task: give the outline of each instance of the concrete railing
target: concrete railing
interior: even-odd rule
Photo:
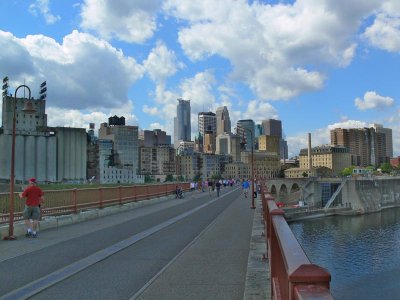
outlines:
[[[171,195],[175,192],[177,183],[167,183],[169,184],[147,185],[121,186],[115,187],[108,187],[62,190],[54,190],[44,191],[44,196],[45,200],[42,209],[42,216],[61,215],[75,213],[85,210],[97,208],[102,208],[113,205],[125,203]],[[9,222],[9,217],[10,213],[9,209],[10,205],[9,193],[0,193],[0,224]],[[18,221],[23,219],[22,213],[24,209],[25,199],[19,199],[17,192],[14,195],[14,220]],[[189,183],[178,183],[185,190],[190,190]]]
[[[263,211],[265,233],[267,249],[267,256],[269,260],[271,279],[271,299],[286,299],[290,300],[295,299],[333,299],[329,289],[331,277],[330,273],[323,268],[311,263],[298,242],[286,221],[284,217],[284,211],[278,208],[272,196],[266,192],[265,186],[262,186],[262,191],[261,195]]]

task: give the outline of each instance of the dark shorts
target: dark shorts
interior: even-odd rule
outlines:
[[[25,220],[29,220],[30,219],[35,220],[39,220],[40,218],[40,208],[37,206],[25,206],[25,208],[23,212],[23,216]]]

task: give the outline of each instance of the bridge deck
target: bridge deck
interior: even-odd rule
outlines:
[[[268,277],[268,262],[261,259],[265,249],[265,243],[261,234],[262,230],[260,204],[255,211],[250,209],[248,204],[237,192],[227,206],[215,219],[172,260],[139,290],[131,297],[141,299],[203,299],[206,295],[208,299],[227,299],[228,294],[230,299],[268,299],[269,294]],[[21,236],[15,241],[0,241],[0,268],[12,267],[11,263],[37,252],[44,252],[51,247],[88,235],[106,231],[110,227],[119,225],[128,220],[150,215],[156,211],[166,209],[180,204],[183,200],[170,199],[161,202],[157,200],[144,202],[143,204],[154,204],[127,211],[123,211],[117,214],[111,209],[112,215],[107,215],[106,210],[102,210],[103,217],[83,222],[75,223],[67,217],[58,217],[57,223],[59,227],[45,230],[46,222],[55,222],[47,220],[42,222],[42,230],[38,239],[27,239]],[[188,195],[183,201],[190,201],[209,197],[205,192],[196,194]],[[9,270],[11,274],[21,270]],[[0,289],[0,297],[4,294],[4,290]],[[70,227],[61,225],[73,223]],[[228,189],[223,193],[229,193]]]

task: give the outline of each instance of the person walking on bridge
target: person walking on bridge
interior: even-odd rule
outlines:
[[[36,185],[36,178],[32,178],[28,180],[29,184],[27,188],[21,193],[19,195],[20,199],[26,198],[25,207],[24,212],[23,210],[23,215],[27,229],[26,237],[30,237],[37,238],[37,228],[40,217],[41,212],[40,211],[40,206],[42,202],[43,204],[44,198],[44,194],[42,190]]]
[[[242,185],[242,187],[245,198],[247,198],[248,193],[250,185],[248,181],[247,180],[243,180]]]

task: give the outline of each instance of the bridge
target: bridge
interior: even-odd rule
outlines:
[[[318,178],[280,179],[268,180],[266,183],[267,187],[271,194],[276,200],[285,204],[298,204],[301,200],[309,207],[329,210],[327,209],[347,208],[353,212],[362,213],[375,212],[387,207],[400,206],[400,177],[384,176],[373,176],[375,177],[329,178]]]
[[[267,232],[262,216],[266,217],[265,204],[261,205],[264,193],[257,200],[257,210],[250,209],[251,199],[243,197],[240,188],[223,188],[221,197],[198,191],[187,193],[184,199],[177,199],[165,194],[159,198],[148,198],[138,201],[106,207],[108,200],[103,196],[101,209],[81,210],[72,214],[48,215],[42,222],[42,228],[37,239],[20,237],[15,241],[0,241],[0,268],[8,272],[0,272],[0,299],[53,299],[62,296],[67,298],[102,299],[268,299],[272,296],[278,299],[295,299],[291,297],[277,298],[278,294],[289,295],[283,288],[272,284],[270,270],[274,270],[269,259],[276,256],[290,259],[290,253],[283,249],[284,256],[278,254],[275,249],[267,252],[265,236]],[[320,288],[316,295],[307,290],[309,274],[297,272],[296,295],[322,296]],[[16,235],[22,234],[23,225],[16,223],[15,231]],[[329,287],[330,276],[325,275],[322,286]],[[287,237],[281,237],[292,245],[290,233]],[[270,228],[281,228],[271,223]],[[72,208],[80,206],[76,201]],[[124,198],[120,193],[117,201]],[[75,191],[77,201],[80,193]],[[268,244],[278,245],[277,241]],[[326,290],[321,290],[326,297]]]

